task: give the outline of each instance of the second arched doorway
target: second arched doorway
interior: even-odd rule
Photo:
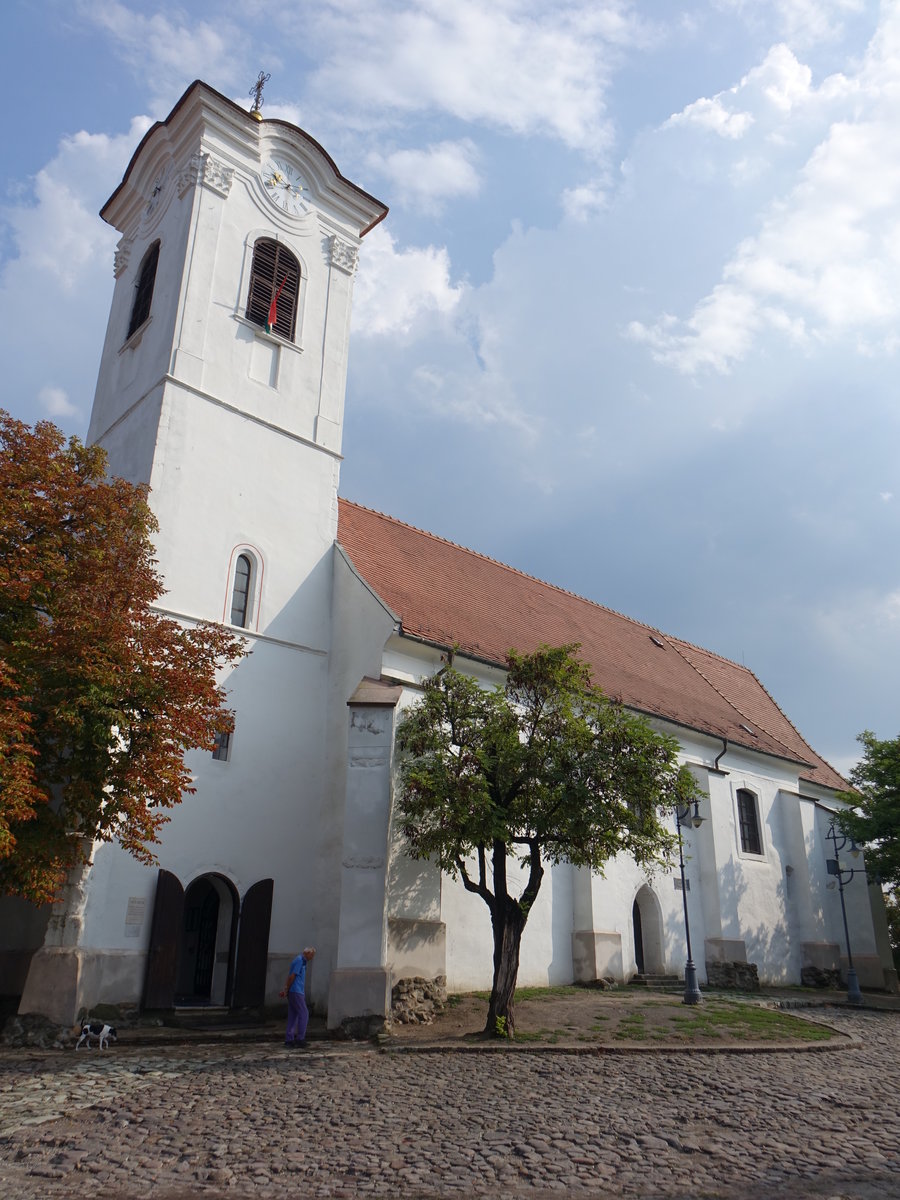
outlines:
[[[658,899],[648,886],[644,885],[638,891],[633,902],[632,919],[635,968],[638,973],[655,975],[664,973],[663,934],[661,910]]]

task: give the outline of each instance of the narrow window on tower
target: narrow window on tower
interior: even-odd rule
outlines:
[[[135,296],[130,320],[126,337],[126,341],[145,323],[150,314],[152,300],[159,255],[160,242],[156,241],[148,249],[141,263],[135,287]]]
[[[249,554],[241,553],[236,560],[232,590],[230,623],[241,628],[248,627],[251,616],[251,584],[253,573],[253,564]]]
[[[215,736],[215,745],[211,755],[213,759],[219,761],[228,761],[230,757],[230,753],[231,733],[217,733]]]
[[[281,243],[262,237],[254,245],[246,315],[248,320],[291,341],[295,339],[296,324],[301,274],[299,262]]]

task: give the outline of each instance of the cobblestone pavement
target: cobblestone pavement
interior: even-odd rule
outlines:
[[[685,1197],[884,1200],[900,1196],[900,1013],[834,1011],[827,1020],[860,1040],[826,1051],[738,1054],[668,1052],[626,1055],[540,1051],[383,1053],[367,1046],[313,1045],[303,1052],[268,1043],[116,1048],[107,1052],[0,1052],[0,1195],[21,1200],[65,1196],[183,1200],[189,1197],[460,1197]]]

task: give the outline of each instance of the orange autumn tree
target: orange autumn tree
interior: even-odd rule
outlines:
[[[141,861],[150,863],[168,810],[194,789],[183,758],[189,749],[213,749],[215,733],[230,731],[233,721],[216,673],[242,656],[241,642],[228,630],[212,624],[182,625],[153,608],[163,590],[150,538],[158,526],[147,502],[147,489],[105,476],[105,452],[65,436],[49,421],[31,428],[0,410],[0,892],[44,903],[56,896],[69,870],[83,862],[91,840],[116,841]]]

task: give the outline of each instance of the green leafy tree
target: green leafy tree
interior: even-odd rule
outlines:
[[[842,793],[840,798],[853,807],[840,815],[840,824],[844,830],[865,848],[867,869],[871,875],[880,877],[883,884],[894,889],[900,888],[900,736],[890,740],[879,740],[867,729],[857,739],[863,747],[863,756],[848,776],[857,791]]]
[[[144,488],[106,477],[104,451],[66,438],[52,423],[40,422],[33,429],[0,411],[0,894],[20,895],[41,904],[55,897],[69,870],[82,862],[91,839],[116,840],[141,861],[153,862],[152,848],[169,809],[194,789],[183,759],[188,749],[213,747],[215,734],[233,726],[216,671],[242,657],[241,643],[229,630],[210,624],[185,627],[154,609],[164,587],[156,570],[151,537],[156,528]]]
[[[450,666],[427,681],[422,698],[404,714],[397,734],[401,756],[398,817],[412,857],[432,860],[483,899],[489,909],[493,936],[493,981],[485,1034],[513,1036],[513,1004],[522,934],[541,885],[545,866],[563,861],[597,870],[621,852],[645,866],[668,862],[675,840],[660,821],[661,813],[696,796],[697,785],[687,768],[677,766],[677,742],[654,731],[645,720],[609,700],[592,685],[588,667],[577,658],[578,646],[543,647],[526,656],[510,651],[505,685],[490,692]]]

